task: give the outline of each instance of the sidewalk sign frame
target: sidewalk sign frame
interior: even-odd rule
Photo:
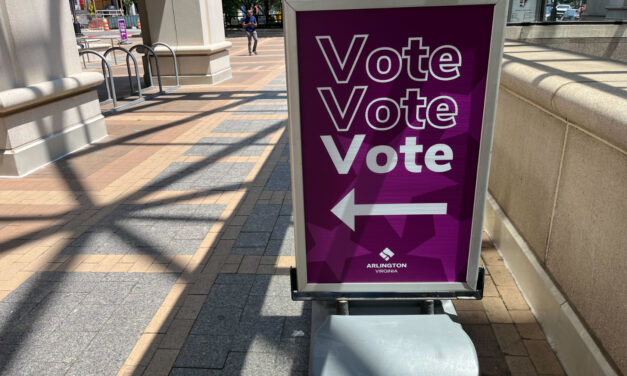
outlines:
[[[290,156],[292,176],[296,261],[296,270],[292,270],[293,287],[293,298],[304,300],[314,299],[357,298],[409,298],[414,297],[419,299],[440,298],[452,299],[457,298],[481,299],[483,271],[479,268],[483,220],[486,198],[490,158],[503,47],[507,8],[507,0],[398,0],[383,3],[379,0],[284,0],[284,16],[289,118]],[[423,7],[468,6],[471,5],[494,5],[494,8],[486,86],[475,190],[469,255],[465,282],[359,283],[307,283],[307,268],[305,234],[304,192],[302,167],[300,101],[297,26],[297,13],[312,11]]]
[[[127,42],[128,40],[128,36],[127,32],[126,23],[124,19],[119,19],[118,22],[118,27],[120,35],[121,42]]]

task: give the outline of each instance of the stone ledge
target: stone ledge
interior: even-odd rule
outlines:
[[[178,46],[170,46],[177,56],[184,55],[211,55],[228,49],[232,47],[232,42],[228,41],[206,45],[202,45],[196,46],[192,45]],[[165,55],[171,56],[171,52],[166,47],[160,46],[156,46],[155,52],[158,56]]]
[[[107,136],[106,124],[103,116],[99,113],[97,116],[87,119],[82,123],[73,126],[62,131],[11,150],[0,150],[0,178],[25,176],[34,171],[52,162],[76,151]]]
[[[549,341],[554,348],[563,367],[568,375],[603,375],[614,376],[618,375],[581,320],[538,261],[526,242],[490,194],[488,194],[485,216],[485,228],[494,243],[541,326]]]
[[[571,123],[579,126],[623,150],[627,150],[627,113],[624,109],[627,98],[624,88],[627,84],[627,64],[620,63],[562,51],[516,41],[507,41],[505,45],[501,78],[501,85],[505,88]]]
[[[35,106],[42,103],[48,102],[53,99],[65,96],[87,90],[102,83],[104,79],[102,74],[97,72],[83,72],[66,77],[38,83],[30,86],[11,89],[0,92],[0,116],[10,112],[14,112],[23,108]]]
[[[507,26],[505,35],[506,39],[525,39],[548,38],[552,39],[569,38],[627,38],[627,30],[621,25],[606,24],[602,25],[594,24],[590,25],[582,24],[575,24],[571,25],[565,24],[557,25],[529,25],[521,26],[517,25],[511,26]]]

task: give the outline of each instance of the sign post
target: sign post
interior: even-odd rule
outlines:
[[[287,73],[296,251],[296,269],[293,282],[296,299],[324,299],[376,297],[438,298],[481,297],[481,284],[479,266],[482,227],[507,3],[503,0],[397,0],[384,5],[378,0],[286,0],[284,5],[286,28]]]
[[[124,19],[120,19],[119,21],[118,19],[118,26],[120,34],[121,42],[120,44],[130,44],[129,40],[128,42],[128,37],[126,28],[126,24]]]

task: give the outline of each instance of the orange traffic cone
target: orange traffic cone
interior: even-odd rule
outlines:
[[[138,18],[137,24],[137,28],[141,30],[141,23],[139,19]]]
[[[104,31],[108,31],[110,30],[108,22],[106,18],[104,18]]]

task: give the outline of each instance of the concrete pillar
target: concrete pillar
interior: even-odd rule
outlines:
[[[0,5],[0,176],[21,176],[107,135],[104,118],[101,113],[95,87],[104,81],[101,73],[82,73],[73,28],[69,1],[1,0]]]
[[[584,14],[583,13],[584,21],[588,19],[585,17],[605,17],[607,10],[608,5],[610,0],[588,0],[586,4],[586,10]]]
[[[607,10],[606,19],[610,20],[614,20],[623,21],[627,20],[627,0],[610,0],[607,6]]]
[[[157,42],[167,43],[176,52],[181,84],[214,84],[232,77],[228,50],[231,46],[230,42],[225,41],[223,16],[221,0],[140,0],[140,11],[143,30],[144,43],[148,45]],[[169,51],[161,46],[156,49],[159,58],[160,68],[164,85],[174,85],[174,77],[173,60]],[[157,73],[153,61],[152,69],[153,77]],[[156,77],[153,81],[156,86]]]

